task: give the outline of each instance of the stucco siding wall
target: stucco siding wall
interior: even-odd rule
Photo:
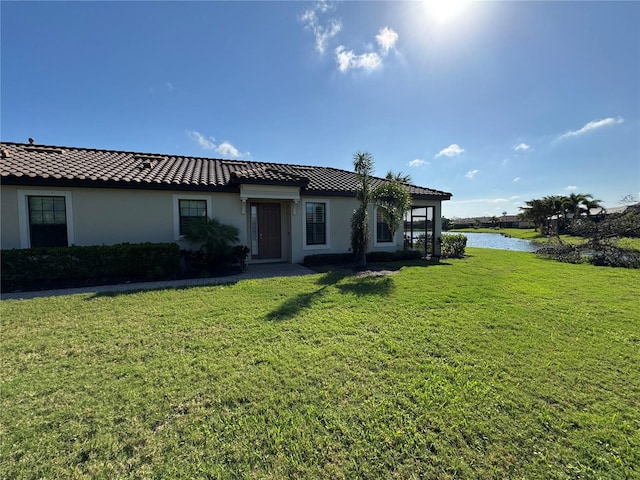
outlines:
[[[5,186],[4,184],[0,190],[0,217],[1,221],[0,230],[0,248],[6,249],[20,248],[20,243],[18,217],[18,206],[17,187],[13,186]]]
[[[302,196],[298,210],[298,219],[293,216],[292,243],[292,261],[298,263],[302,262],[305,256],[318,254],[337,253],[346,253],[351,251],[351,219],[354,211],[358,205],[357,199],[350,197],[306,197]],[[326,245],[306,245],[305,231],[306,213],[306,202],[318,202],[327,204],[327,233],[328,241]],[[403,248],[403,233],[401,228],[395,235],[394,242],[388,243],[376,243],[376,219],[375,210],[372,205],[369,209],[369,225],[370,235],[368,251],[395,251]]]
[[[155,242],[173,242],[172,199],[171,195],[164,192],[108,189],[78,189],[72,191],[75,235],[75,245],[96,245],[105,244]]]
[[[209,216],[219,218],[221,222],[236,226],[240,231],[240,239],[247,238],[246,223],[241,213],[241,203],[237,194],[228,193],[204,194],[196,192],[137,190],[102,188],[48,188],[45,193],[53,195],[67,195],[71,204],[68,208],[71,218],[66,219],[68,223],[72,224],[73,236],[71,243],[77,245],[106,245],[127,242],[131,243],[152,242],[172,242],[180,239],[176,229],[177,211],[177,200],[184,198],[208,199],[210,207]],[[28,235],[28,228],[21,224],[18,213],[20,202],[25,202],[25,197],[31,194],[42,194],[43,189],[35,187],[2,186],[2,249],[28,247],[21,237]],[[177,242],[186,247],[184,240]],[[22,222],[29,221],[23,218]]]
[[[216,217],[223,223],[238,227],[240,244],[250,245],[249,204],[256,199],[248,200],[243,214],[241,197],[235,193],[186,192],[101,188],[46,188],[3,185],[1,191],[1,245],[2,249],[21,248],[28,246],[22,237],[28,236],[28,227],[25,223],[25,213],[26,197],[31,194],[40,194],[65,195],[70,203],[68,207],[72,232],[71,243],[78,245],[99,245],[103,244],[177,241],[183,248],[189,245],[177,235],[177,211],[178,199],[194,198],[207,200],[209,217]],[[327,253],[345,253],[350,251],[351,216],[358,203],[355,198],[343,197],[302,196],[297,204],[290,200],[262,200],[280,203],[282,207],[282,259],[296,263],[302,262],[307,255]],[[326,243],[322,245],[306,245],[306,202],[317,202],[326,204]],[[393,251],[403,248],[403,232],[400,228],[393,243],[377,243],[376,238],[376,221],[375,210],[372,206],[369,211],[370,225],[370,238],[369,251]],[[434,206],[435,238],[441,235],[441,209],[439,201],[419,201],[413,205]],[[436,241],[436,254],[439,254],[439,245]],[[18,213],[22,204],[22,218]]]

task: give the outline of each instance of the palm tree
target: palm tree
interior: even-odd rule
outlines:
[[[410,179],[409,175],[403,176],[399,173],[393,176],[392,172],[388,172],[386,181],[377,186],[373,192],[373,200],[385,221],[389,229],[392,239],[402,223],[407,212],[411,207],[411,197],[402,179]]]
[[[410,177],[401,173],[395,174],[389,170],[387,174],[387,181],[383,181],[377,187],[373,188],[373,158],[371,154],[366,152],[357,152],[353,157],[355,171],[359,181],[356,193],[356,197],[359,203],[358,207],[353,213],[351,224],[351,246],[358,264],[362,266],[366,266],[366,255],[369,238],[369,221],[368,208],[371,203],[375,203],[383,217],[393,238],[403,221],[406,213],[411,208],[411,197],[404,183],[410,182]]]
[[[354,169],[359,182],[356,192],[356,197],[359,203],[358,207],[353,213],[351,224],[351,244],[353,252],[358,264],[362,266],[366,266],[366,254],[369,237],[369,225],[368,207],[373,198],[373,192],[371,179],[373,170],[373,158],[371,154],[367,152],[356,152],[353,157]]]
[[[588,200],[588,199],[583,202],[583,203],[587,216],[589,217],[591,213],[591,209],[599,208],[603,208],[601,206],[601,200],[597,199]]]
[[[394,171],[389,170],[387,173],[385,179],[395,181],[406,184],[410,184],[412,181],[410,174],[404,174],[400,171],[396,173],[392,172]]]

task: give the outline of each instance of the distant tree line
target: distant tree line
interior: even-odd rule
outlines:
[[[536,230],[541,228],[541,233],[545,233],[548,235],[566,233],[572,222],[583,216],[590,217],[592,209],[601,208],[600,204],[601,200],[596,199],[590,194],[573,193],[568,196],[558,195],[550,196],[546,196],[541,199],[535,199],[525,202],[526,207],[520,207],[521,212],[519,216],[532,222]]]
[[[621,212],[609,214],[602,207],[595,215],[591,210],[600,206],[599,200],[594,200],[591,194],[573,194],[569,196],[551,196],[525,202],[527,206],[521,208],[523,217],[529,219],[547,235],[556,234],[558,242],[547,244],[537,251],[539,255],[565,262],[574,263],[586,261],[596,265],[635,268],[640,268],[640,251],[632,248],[624,248],[620,242],[621,238],[640,238],[640,204],[630,205]],[[562,232],[587,239],[584,243],[579,245],[564,244],[559,236]]]

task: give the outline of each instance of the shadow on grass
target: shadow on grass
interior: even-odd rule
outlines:
[[[198,285],[172,286],[160,286],[148,288],[135,288],[128,290],[125,289],[121,290],[94,292],[88,292],[89,294],[85,300],[88,301],[100,298],[113,298],[126,295],[133,295],[143,293],[165,291],[184,291],[196,288],[228,286],[231,286],[239,282],[236,280],[231,280],[227,282],[223,282]]]
[[[352,270],[344,269],[337,269],[325,273],[315,282],[322,287],[310,293],[298,294],[286,300],[276,309],[265,316],[267,321],[279,321],[291,319],[300,314],[303,310],[311,308],[323,296],[327,293],[327,289],[332,286],[336,287],[341,294],[353,294],[359,296],[367,296],[371,295],[384,296],[390,295],[395,287],[392,277],[387,274],[383,276],[370,275],[364,276],[355,275]]]

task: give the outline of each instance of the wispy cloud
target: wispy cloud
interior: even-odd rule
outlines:
[[[511,181],[515,183],[516,183],[520,181],[520,177],[516,177]]]
[[[623,118],[619,117],[614,118],[612,117],[607,118],[593,121],[589,122],[579,129],[578,130],[568,131],[558,137],[559,141],[560,140],[571,137],[579,136],[594,130],[613,125],[623,123]]]
[[[513,148],[516,151],[526,151],[530,149],[530,147],[528,144],[524,143],[521,143]]]
[[[378,51],[357,54],[352,50],[348,49],[342,44],[335,49],[336,61],[341,72],[345,72],[352,69],[361,69],[368,72],[375,70],[381,67],[383,63],[383,59],[393,48],[394,50],[399,37],[397,33],[392,29],[388,27],[383,27],[376,36],[376,40],[378,44]]]
[[[411,167],[416,167],[414,168],[420,167],[425,165],[429,165],[429,162],[426,161],[421,159],[415,159],[408,162],[408,166]]]
[[[318,16],[325,14],[333,9],[333,4],[329,2],[319,1],[303,12],[299,19],[309,31],[311,31],[315,39],[315,48],[320,54],[324,54],[331,39],[337,35],[342,30],[342,23],[337,19],[331,18],[323,23]]]
[[[200,133],[196,131],[187,131],[188,136],[192,139],[196,141],[202,149],[207,150],[216,150],[215,137],[205,137]]]
[[[462,148],[457,144],[452,144],[447,147],[443,149],[437,154],[436,153],[435,158],[437,158],[441,156],[445,156],[450,157],[458,156],[464,152],[465,150]]]
[[[233,145],[227,141],[217,144],[215,138],[210,136],[208,138],[197,131],[187,131],[187,135],[199,145],[202,149],[212,151],[227,158],[234,158],[247,157],[251,156],[250,152],[241,152]]]
[[[465,175],[466,178],[473,179],[475,175],[480,171],[476,169],[468,171]]]
[[[153,85],[148,88],[148,93],[153,94],[172,93],[176,89],[174,85],[171,81],[165,81],[160,84],[160,83]]]
[[[341,72],[345,72],[351,69],[361,69],[367,71],[372,71],[378,68],[382,65],[382,59],[377,53],[373,52],[357,55],[351,50],[347,50],[344,46],[340,45],[335,51],[338,68]]]
[[[568,191],[573,191],[577,190],[578,187],[573,185],[568,185],[568,186],[564,188]]]

